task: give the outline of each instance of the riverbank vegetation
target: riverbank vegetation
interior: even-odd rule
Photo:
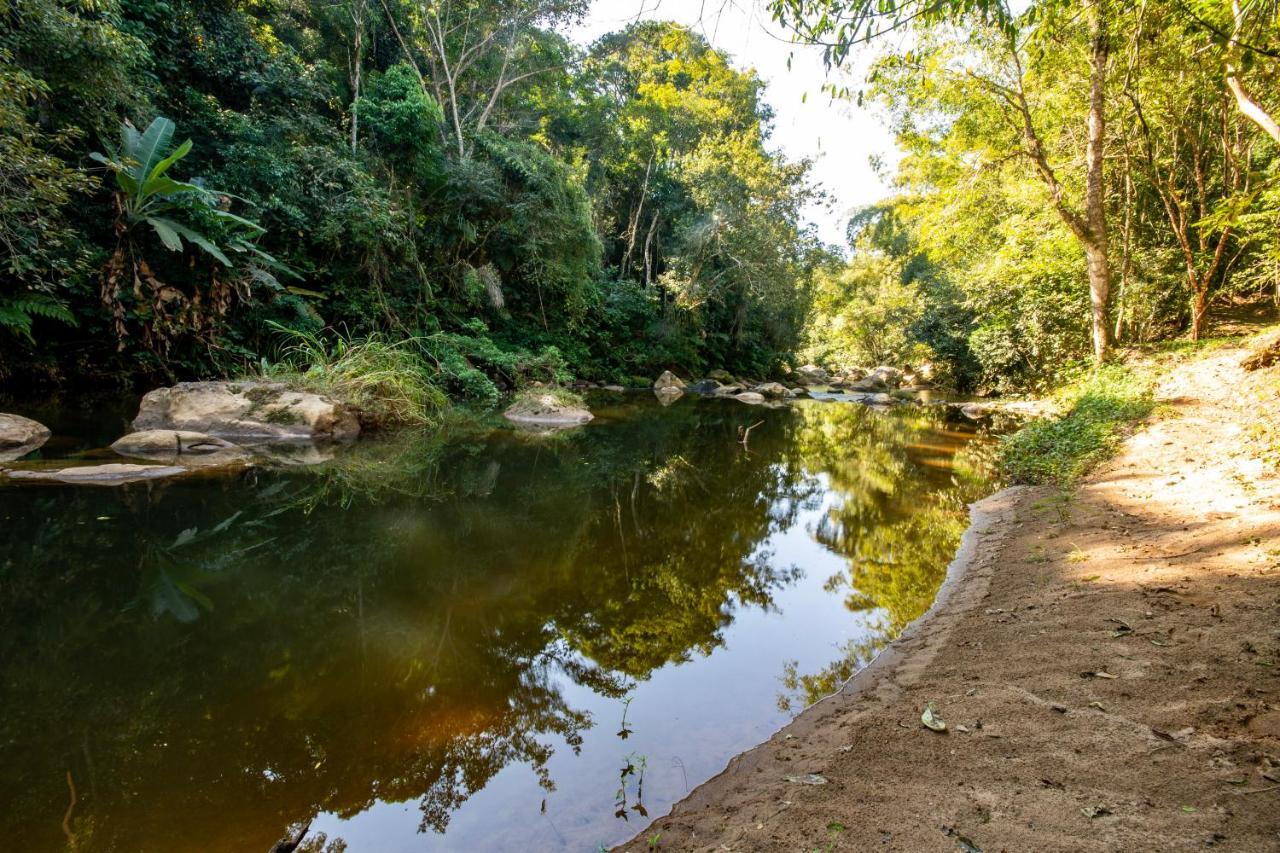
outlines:
[[[341,0],[335,3],[10,0],[0,14],[0,243],[0,381],[9,387],[81,382],[148,382],[293,369],[317,381],[360,356],[394,357],[369,369],[404,371],[425,419],[448,397],[491,403],[531,381],[646,384],[663,369],[767,378],[811,359],[842,370],[894,363],[966,391],[1001,393],[1052,388],[1115,346],[1204,333],[1218,303],[1280,290],[1279,37],[1275,4],[1035,2],[1016,13],[1005,4],[894,0],[878,14],[843,0],[770,0],[773,18],[798,39],[826,49],[830,96],[877,104],[902,151],[889,199],[851,215],[847,247],[821,246],[803,212],[820,194],[803,163],[774,151],[761,78],[694,32],[671,23],[639,22],[580,47],[564,35],[589,7],[589,0]],[[866,80],[848,79],[841,68],[862,45],[875,56]],[[298,364],[298,340],[311,341],[315,365]]]

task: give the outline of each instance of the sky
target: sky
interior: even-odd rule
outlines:
[[[791,159],[814,158],[813,176],[831,198],[829,206],[811,208],[806,212],[824,241],[844,246],[845,223],[849,210],[882,199],[889,193],[885,181],[871,165],[871,157],[880,157],[891,175],[898,154],[884,122],[871,107],[844,101],[833,101],[820,90],[828,78],[819,49],[790,44],[785,33],[770,19],[760,0],[594,0],[586,21],[566,35],[584,44],[638,20],[672,20],[688,26],[705,36],[713,46],[731,55],[737,67],[752,67],[767,84],[766,99],[775,112],[774,130],[770,144]],[[865,72],[866,56],[861,57],[836,81],[849,84],[855,91]]]

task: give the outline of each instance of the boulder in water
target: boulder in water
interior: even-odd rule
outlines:
[[[33,420],[16,415],[0,413],[0,461],[15,460],[41,447],[51,435],[51,431],[43,425]]]
[[[517,424],[546,427],[563,428],[577,426],[591,421],[594,417],[591,412],[574,404],[563,400],[553,394],[526,394],[518,398],[503,414],[506,419]]]
[[[800,367],[796,371],[798,383],[805,386],[816,385],[825,385],[829,383],[830,379],[829,373],[824,369],[812,364],[808,364]]]
[[[188,469],[179,466],[147,465],[112,463],[110,464],[74,466],[60,469],[20,470],[11,470],[7,472],[9,478],[17,480],[55,482],[68,484],[105,485],[111,486],[170,477],[186,473]]]
[[[666,370],[654,382],[653,387],[655,391],[661,390],[665,388],[673,388],[682,390],[686,387],[686,383],[670,371]]]
[[[342,441],[354,439],[361,430],[357,414],[351,407],[314,393],[292,390],[283,383],[255,381],[212,381],[208,382],[187,382],[149,392],[143,399],[133,425],[135,431],[161,430],[197,432],[242,443],[248,442],[328,439]]]
[[[794,396],[792,392],[779,382],[768,382],[757,385],[752,389],[754,392],[770,398],[785,398]]]

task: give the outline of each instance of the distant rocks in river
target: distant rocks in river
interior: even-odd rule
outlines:
[[[255,381],[211,381],[207,382],[187,382],[149,392],[142,401],[132,427],[138,431],[163,430],[196,432],[240,442],[247,441],[352,440],[360,433],[358,413],[347,405],[314,393],[293,390],[282,383]]]
[[[0,461],[16,460],[40,448],[51,437],[51,430],[36,421],[16,415],[0,413]]]
[[[825,369],[813,364],[808,364],[796,369],[797,380],[799,384],[807,386],[820,385],[828,385],[831,379],[830,373]]]

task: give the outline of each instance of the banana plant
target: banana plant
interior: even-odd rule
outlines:
[[[158,117],[141,132],[129,121],[122,122],[119,146],[104,154],[95,152],[89,156],[109,169],[115,177],[116,248],[102,270],[102,301],[109,308],[121,351],[132,328],[140,325],[144,344],[156,352],[167,353],[174,339],[193,335],[213,341],[220,321],[237,298],[248,299],[250,284],[261,284],[277,292],[288,290],[299,295],[315,295],[297,288],[284,288],[276,275],[298,275],[256,245],[265,228],[226,209],[233,195],[172,177],[172,168],[193,150],[190,139],[173,148],[175,125],[169,118]],[[147,246],[138,237],[149,229],[170,252],[181,253],[192,245],[216,261],[206,279],[184,272],[180,281],[164,281],[148,258]]]
[[[210,237],[176,218],[196,211],[195,206],[220,222],[227,250],[249,255],[259,263],[277,271],[289,272],[282,264],[253,243],[266,231],[260,225],[221,208],[222,198],[231,198],[230,194],[174,179],[167,172],[192,151],[193,144],[190,138],[169,152],[176,127],[173,120],[158,116],[141,132],[129,121],[122,122],[120,146],[106,155],[95,151],[90,157],[113,171],[118,191],[120,218],[116,229],[126,231],[142,225],[150,226],[165,247],[178,253],[185,249],[184,240],[198,247],[229,269],[235,265],[224,250]]]

